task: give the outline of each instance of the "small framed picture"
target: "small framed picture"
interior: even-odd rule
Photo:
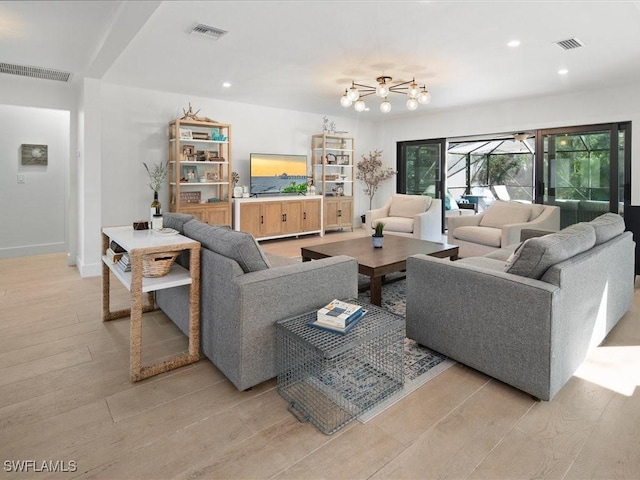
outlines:
[[[184,155],[187,156],[191,156],[195,154],[195,146],[191,145],[184,145],[182,149]]]
[[[197,167],[195,166],[182,166],[182,176],[181,181],[184,182],[196,182],[198,178],[197,173]]]
[[[193,139],[193,136],[192,131],[193,130],[180,128],[179,132],[180,136],[180,139],[189,139],[189,140]]]
[[[48,165],[48,145],[26,144],[21,144],[21,165]]]
[[[220,179],[219,174],[218,172],[214,170],[211,170],[206,172],[206,177],[207,181],[217,181]]]

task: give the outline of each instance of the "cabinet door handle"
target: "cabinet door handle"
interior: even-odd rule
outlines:
[[[341,217],[342,215],[342,211],[340,210],[338,210],[338,217]]]
[[[306,220],[307,216],[306,218],[306,212],[303,212],[303,220]]]
[[[260,217],[260,223],[263,224],[264,222],[264,218],[262,214]]]

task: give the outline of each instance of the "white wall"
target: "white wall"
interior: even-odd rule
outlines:
[[[61,191],[64,196],[64,210],[67,215],[65,237],[69,254],[68,261],[72,265],[75,261],[75,253],[77,246],[77,216],[76,172],[75,153],[77,122],[77,118],[75,114],[77,85],[70,83],[65,83],[54,81],[47,81],[4,74],[0,76],[0,105],[9,105],[68,111],[72,115],[66,121],[71,133],[66,136],[69,147],[65,164],[67,169]],[[37,245],[40,241],[36,238],[24,238],[21,246]],[[13,208],[13,203],[6,204],[3,200],[2,209]],[[16,179],[14,175],[7,180],[12,181]],[[2,163],[7,159],[3,158]]]
[[[473,135],[525,131],[542,128],[595,124],[612,122],[631,121],[636,125],[640,125],[640,86],[619,86],[593,91],[557,96],[533,98],[445,111],[433,111],[428,113],[396,119],[385,120],[377,124],[378,135],[385,151],[385,164],[396,168],[396,142],[400,141],[457,137]],[[632,132],[632,204],[636,205],[640,204],[640,134]],[[374,200],[374,206],[380,206],[389,195],[395,192],[395,182],[388,182],[380,188]]]
[[[232,125],[232,154],[233,170],[240,174],[240,185],[249,185],[249,156],[251,152],[268,153],[305,154],[310,158],[311,134],[322,132],[323,122],[322,115],[236,103],[149,90],[102,84],[102,225],[130,224],[133,220],[146,220],[153,195],[148,186],[148,178],[142,163],[155,164],[166,160],[168,147],[168,122],[176,118],[181,118],[190,101],[194,111],[200,110],[199,115]],[[356,158],[363,152],[380,147],[373,135],[373,124],[356,119],[331,117],[339,130],[345,130],[355,137]],[[160,191],[160,200],[164,210],[168,207],[168,188]],[[365,200],[363,194],[356,198],[356,213]]]
[[[0,105],[0,191],[0,226],[0,258],[67,251],[66,239],[67,233],[66,203],[68,188],[66,187],[69,167],[70,111],[7,105]],[[48,146],[48,165],[21,165],[21,144],[39,144]],[[24,184],[18,184],[17,175],[24,177]]]

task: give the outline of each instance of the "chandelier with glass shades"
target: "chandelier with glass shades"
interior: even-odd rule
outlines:
[[[420,104],[429,104],[431,97],[425,85],[419,87],[415,80],[403,82],[392,85],[392,77],[388,76],[381,76],[376,78],[378,85],[374,87],[353,82],[351,87],[346,90],[340,100],[341,105],[346,108],[352,105],[357,112],[362,112],[367,108],[364,99],[362,98],[373,94],[383,99],[379,109],[384,113],[391,112],[391,104],[387,98],[390,93],[402,94],[407,96],[406,105],[408,110],[413,111],[417,109]]]

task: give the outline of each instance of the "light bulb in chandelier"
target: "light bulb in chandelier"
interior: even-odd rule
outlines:
[[[408,110],[413,111],[417,109],[418,107],[418,100],[417,100],[414,98],[409,98],[406,103],[406,106]]]
[[[360,112],[364,111],[366,107],[365,103],[362,99],[358,99],[354,104],[354,107],[355,111]]]
[[[409,84],[407,95],[411,98],[417,98],[420,92],[419,88],[414,79],[410,85]]]
[[[347,97],[353,102],[357,101],[359,99],[360,95],[358,90],[356,86],[352,82],[352,87],[348,89],[347,93]]]
[[[376,89],[376,94],[377,96],[382,98],[386,98],[389,93],[389,86],[383,81],[378,84],[378,85]]]
[[[430,93],[426,90],[426,86],[423,86],[421,91],[419,95],[418,96],[418,102],[421,104],[427,104],[431,101],[431,97]]]
[[[350,107],[352,104],[353,103],[351,99],[348,97],[347,90],[345,90],[345,92],[341,98],[340,101],[341,105],[346,108]]]
[[[380,111],[384,113],[389,113],[391,110],[391,104],[386,97],[384,100],[380,105]]]

